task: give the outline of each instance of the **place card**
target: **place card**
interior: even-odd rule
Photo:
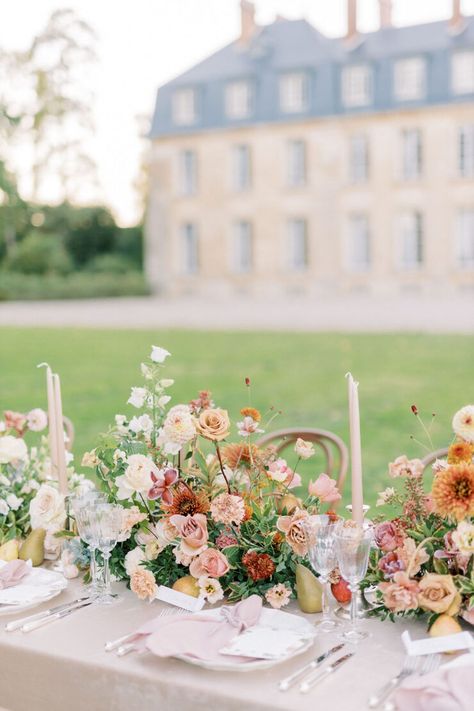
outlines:
[[[204,607],[205,601],[203,597],[196,598],[163,585],[160,585],[156,594],[155,598],[172,605],[192,612],[198,612]]]
[[[233,639],[231,643],[225,647],[219,650],[221,654],[232,656],[239,656],[263,659],[279,659],[285,657],[299,649],[308,640],[299,633],[290,630],[276,629],[260,626],[255,626],[245,631],[241,634]]]
[[[427,638],[416,640],[412,640],[408,631],[407,629],[400,635],[405,648],[408,655],[413,656],[464,650],[468,650],[474,654],[474,640],[471,634],[466,631],[454,634],[431,638]]]

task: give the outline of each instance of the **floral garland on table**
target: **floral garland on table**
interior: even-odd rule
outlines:
[[[22,541],[28,536],[33,529],[43,529],[46,533],[44,545],[46,558],[56,559],[61,551],[61,542],[57,535],[64,528],[66,520],[66,510],[64,497],[59,493],[57,481],[52,478],[48,441],[47,437],[40,434],[46,429],[48,422],[46,413],[41,408],[36,408],[25,414],[9,410],[4,412],[4,418],[0,422],[0,559],[17,559]],[[94,483],[74,471],[73,466],[68,466],[69,489],[77,495],[94,487]],[[38,439],[35,445],[28,447],[25,437],[30,432]],[[72,461],[72,455],[68,454],[69,465]],[[76,570],[69,570],[73,575]]]
[[[299,462],[314,455],[313,445],[300,439],[295,446],[297,461],[294,469],[270,447],[262,449],[252,439],[264,432],[260,412],[251,406],[243,407],[236,425],[237,442],[232,439],[233,428],[227,411],[215,405],[209,392],[203,391],[188,404],[178,404],[166,409],[172,397],[167,394],[174,381],[162,377],[163,362],[170,354],[164,349],[154,346],[148,362],[140,364],[145,386],[132,388],[128,403],[141,412],[129,419],[124,415],[117,415],[113,426],[94,450],[83,455],[83,465],[95,468],[103,489],[109,493],[110,500],[125,507],[122,539],[112,553],[111,568],[116,578],[127,580],[140,599],[153,598],[160,583],[215,603],[226,595],[233,601],[258,593],[276,608],[286,605],[295,592],[295,569],[308,549],[302,521],[324,502],[336,502],[340,497],[335,482],[324,474],[309,484],[308,496],[302,502],[291,491],[301,485],[301,477],[296,471]],[[246,385],[250,397],[250,381],[246,379]],[[269,421],[276,415],[270,410]]]
[[[375,529],[376,550],[372,553],[370,570],[364,585],[376,585],[378,602],[373,612],[383,618],[408,617],[429,614],[429,626],[433,634],[459,630],[457,616],[474,624],[474,418],[474,405],[465,406],[455,414],[452,422],[455,438],[448,450],[447,459],[434,461],[431,493],[427,494],[423,486],[424,464],[418,459],[410,460],[405,456],[399,457],[389,465],[389,476],[404,483],[400,492],[392,486],[380,493],[377,505],[389,505],[395,508],[395,517],[379,522]],[[412,406],[412,411],[419,420],[432,445],[429,430],[420,420],[416,406]]]

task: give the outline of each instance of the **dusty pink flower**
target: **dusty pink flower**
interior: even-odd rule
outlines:
[[[474,607],[463,611],[461,616],[465,621],[474,626]]]
[[[308,543],[308,536],[303,523],[308,516],[308,512],[297,507],[291,515],[284,516],[280,516],[277,521],[277,526],[278,530],[284,533],[288,544],[297,555],[303,556],[307,553]]]
[[[14,429],[20,437],[24,433],[25,427],[27,423],[27,417],[23,414],[15,411],[7,410],[4,413],[4,420],[5,426],[7,430]]]
[[[270,463],[268,467],[268,476],[274,481],[281,483],[283,483],[290,479],[291,475],[293,475],[293,471],[288,465],[285,459],[279,457],[278,459]]]
[[[375,526],[374,537],[376,545],[384,552],[392,551],[403,543],[405,536],[403,529],[395,522],[389,521],[385,521]]]
[[[265,598],[272,608],[279,609],[282,607],[287,605],[290,601],[291,594],[291,590],[283,584],[281,583],[275,585],[271,588],[265,593]]]
[[[155,500],[160,498],[167,504],[171,504],[173,500],[173,496],[170,487],[178,480],[178,472],[176,468],[168,468],[159,470],[156,474],[152,472],[151,477],[153,484],[148,493],[148,499]]]
[[[211,516],[216,523],[222,523],[226,525],[232,525],[230,524],[240,525],[245,516],[245,505],[243,499],[239,496],[226,493],[222,493],[212,500],[210,508]]]
[[[180,547],[183,553],[193,556],[197,555],[203,551],[207,546],[208,539],[207,520],[205,515],[197,513],[193,516],[189,515],[185,516],[176,514],[170,517],[170,521],[176,528],[181,539]]]
[[[405,454],[395,459],[395,461],[389,464],[389,474],[392,478],[396,478],[406,476],[414,478],[421,476],[424,466],[420,459],[409,460]]]
[[[444,544],[444,550],[436,550],[433,556],[438,559],[446,559],[450,569],[457,568],[464,574],[467,572],[467,568],[471,557],[471,555],[466,555],[461,553],[455,543],[452,536],[452,532],[447,532],[443,538]]]
[[[391,576],[400,571],[405,570],[405,562],[401,559],[396,551],[391,551],[379,559],[378,564],[378,568],[387,576]]]
[[[337,482],[326,474],[322,472],[315,482],[309,481],[308,490],[310,495],[319,498],[321,502],[325,502],[330,503],[339,501],[341,499],[341,495],[337,488]]]
[[[190,568],[190,573],[193,577],[198,578],[205,576],[209,576],[214,578],[218,578],[226,574],[230,568],[228,561],[225,555],[218,550],[209,548],[202,552],[199,556],[195,557],[191,563]]]
[[[392,582],[380,583],[378,588],[382,591],[384,599],[384,604],[391,612],[403,612],[412,609],[418,608],[418,594],[419,590],[417,582],[410,579],[408,575],[404,572],[398,572],[394,574]]]
[[[222,532],[216,539],[216,546],[220,549],[224,549],[230,546],[236,545],[238,542],[236,537],[228,533]]]
[[[130,589],[136,594],[138,598],[143,600],[148,599],[153,599],[157,590],[157,586],[152,572],[141,567],[138,567],[132,574],[130,580]]]
[[[300,475],[291,470],[290,469],[290,473],[287,475],[287,479],[283,482],[284,486],[288,489],[292,489],[301,486],[302,481]]]
[[[403,542],[401,547],[397,548],[398,558],[404,562],[404,567],[411,576],[416,575],[420,570],[422,564],[426,563],[429,559],[429,555],[424,547],[421,547],[418,551],[416,542],[411,538],[407,537]]]

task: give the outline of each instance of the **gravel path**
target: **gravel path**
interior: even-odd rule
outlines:
[[[151,297],[113,299],[28,302],[0,302],[0,326],[17,326],[117,328],[157,328],[233,330],[348,331],[401,331],[443,333],[474,333],[474,295],[443,298],[436,300],[432,298],[370,298],[366,296],[356,296],[316,300],[294,297],[276,300],[255,300],[244,298],[211,300],[198,297],[170,299]]]

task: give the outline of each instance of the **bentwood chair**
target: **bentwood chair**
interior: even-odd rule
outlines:
[[[73,424],[71,420],[67,417],[63,415],[63,424],[67,439],[65,443],[66,444],[66,448],[69,452],[72,451],[74,440],[75,432]]]
[[[437,459],[443,459],[447,456],[448,452],[448,448],[441,448],[430,453],[426,455],[421,460],[424,466],[424,470],[431,466]]]
[[[270,445],[274,445],[277,455],[295,443],[298,438],[312,442],[315,446],[315,448],[321,450],[325,460],[325,464],[323,471],[332,478],[336,479],[338,491],[342,494],[348,467],[348,450],[345,444],[341,438],[332,432],[321,429],[311,428],[306,429],[294,428],[287,428],[266,434],[257,442],[257,446],[262,447]]]

